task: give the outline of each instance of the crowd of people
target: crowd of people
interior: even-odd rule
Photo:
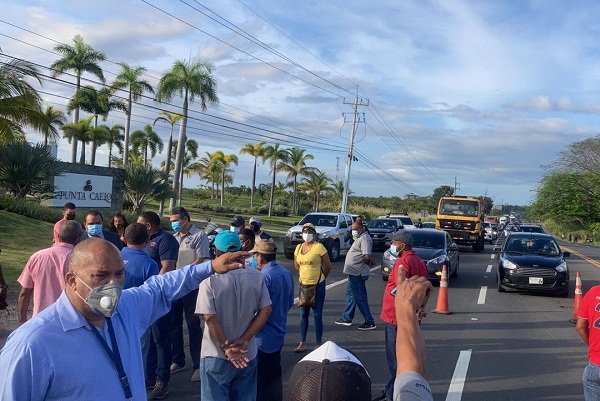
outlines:
[[[195,226],[185,207],[175,207],[169,212],[172,234],[162,229],[159,215],[145,210],[130,224],[122,213],[113,215],[105,231],[103,214],[95,210],[86,210],[81,223],[75,221],[77,207],[68,202],[63,209],[63,218],[54,226],[54,244],[31,255],[18,280],[22,288],[18,297],[19,328],[12,333],[0,353],[0,365],[6,374],[0,375],[0,399],[164,399],[169,392],[171,375],[186,371],[183,325],[185,319],[189,340],[189,358],[192,362],[190,381],[200,382],[200,398],[210,400],[283,400],[281,352],[288,329],[287,320],[294,302],[295,286],[293,275],[276,261],[277,247],[272,238],[263,231],[260,218],[252,217],[247,228],[243,216],[234,216],[229,229],[218,233],[211,244],[205,232]],[[431,288],[423,262],[411,251],[412,239],[409,233],[400,230],[392,240],[393,252],[398,258],[384,294],[381,318],[386,324],[386,352],[391,378],[379,400],[394,399],[431,399],[431,392],[424,378],[424,346],[419,326]],[[294,251],[294,266],[298,273],[298,286],[308,294],[312,294],[312,302],[300,308],[300,341],[294,352],[308,352],[307,339],[311,309],[314,318],[315,344],[293,371],[288,399],[371,399],[370,379],[358,359],[337,369],[341,381],[349,379],[343,369],[357,370],[357,380],[366,380],[345,398],[332,395],[333,385],[317,390],[299,369],[316,369],[303,363],[320,359],[347,361],[346,350],[331,342],[323,343],[323,312],[327,277],[331,270],[331,262],[314,226],[309,223],[302,227],[303,240]],[[372,242],[360,218],[351,226],[352,244],[343,268],[348,278],[344,311],[336,324],[351,327],[357,306],[364,319],[358,330],[372,330],[377,327],[370,310],[365,283],[375,265],[371,256]],[[0,271],[0,301],[5,301],[6,285]],[[297,398],[319,390],[321,397]],[[415,341],[395,341],[406,334],[414,337]],[[32,302],[33,314],[27,316]]]

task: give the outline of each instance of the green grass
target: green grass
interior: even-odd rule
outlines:
[[[54,224],[0,210],[0,248],[2,251],[0,254],[0,261],[5,279],[9,285],[14,286],[17,279],[29,258],[34,252],[52,245]]]

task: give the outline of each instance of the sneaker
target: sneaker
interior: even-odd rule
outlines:
[[[360,330],[374,330],[376,329],[376,325],[373,323],[364,322],[364,323],[357,327]]]
[[[177,364],[178,363],[172,363],[172,364],[170,367],[170,373],[173,374],[181,371],[185,369],[185,367]]]
[[[195,369],[193,374],[191,378],[191,381],[194,382],[200,381],[200,376],[199,369]]]
[[[169,388],[168,383],[164,383],[160,381],[156,381],[156,383],[150,394],[150,399],[163,399],[168,394],[169,390]]]
[[[351,326],[352,324],[352,322],[351,321],[347,321],[343,319],[339,319],[334,322],[335,324],[345,326]]]

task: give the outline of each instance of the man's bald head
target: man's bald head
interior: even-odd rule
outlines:
[[[90,238],[78,243],[74,248],[69,257],[69,271],[74,272],[77,274],[81,271],[98,265],[100,261],[109,258],[118,260],[122,266],[123,265],[119,251],[112,243],[100,238]]]
[[[363,230],[364,232],[364,227],[361,221],[356,221],[352,224],[351,229],[354,230],[355,230],[359,232],[360,234]]]

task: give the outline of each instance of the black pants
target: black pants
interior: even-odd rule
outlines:
[[[265,353],[258,350],[257,379],[257,400],[264,401],[282,401],[282,374],[280,350],[273,353]]]
[[[172,361],[171,341],[169,333],[172,317],[170,312],[159,319],[151,326],[152,336],[148,353],[146,371],[146,380],[152,380],[156,379],[166,384],[170,382],[170,368]]]
[[[172,361],[180,366],[185,366],[184,340],[183,329],[183,316],[185,315],[186,324],[188,329],[189,339],[189,348],[194,370],[199,369],[201,343],[202,339],[202,330],[199,316],[195,314],[196,305],[198,293],[198,288],[183,297],[173,302],[171,310],[172,318],[172,323],[170,333],[172,344]]]

